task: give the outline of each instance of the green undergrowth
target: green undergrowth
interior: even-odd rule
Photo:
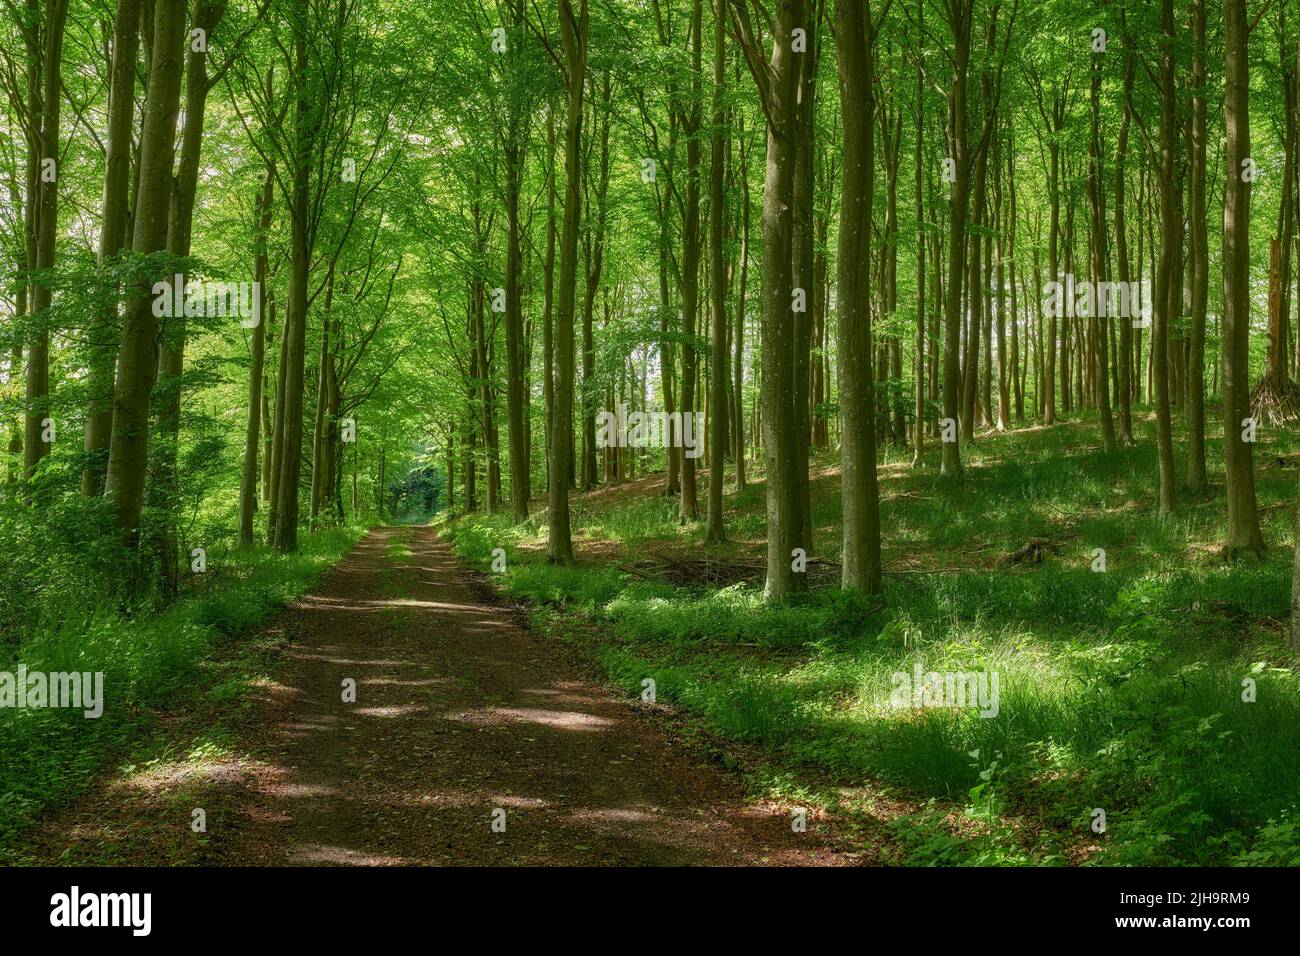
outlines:
[[[283,555],[264,547],[228,553],[174,604],[160,613],[130,613],[117,606],[94,608],[62,617],[48,616],[23,632],[17,642],[5,646],[0,671],[16,672],[20,663],[30,671],[103,673],[103,716],[91,719],[80,710],[45,708],[0,708],[0,861],[16,855],[22,833],[42,811],[62,805],[80,795],[111,760],[122,755],[147,734],[157,711],[239,696],[242,680],[228,677],[213,658],[231,639],[245,635],[294,599],[351,549],[365,528],[356,526],[301,536],[297,553]]]
[[[576,567],[553,566],[544,560],[545,525],[511,526],[507,517],[466,517],[445,524],[459,558],[490,576],[509,596],[532,603],[537,626],[573,643],[631,695],[653,680],[656,694],[716,734],[758,746],[775,768],[791,768],[794,780],[828,775],[841,788],[881,780],[921,808],[889,822],[892,845],[906,862],[922,864],[1300,864],[1300,682],[1281,636],[1291,590],[1290,530],[1296,492],[1294,470],[1259,468],[1266,537],[1276,545],[1264,562],[1227,566],[1207,555],[1222,526],[1222,494],[1186,500],[1175,520],[1158,520],[1149,504],[1155,469],[1140,475],[1150,449],[1140,447],[1111,458],[1094,451],[1088,422],[1033,434],[1036,458],[1027,458],[1025,434],[987,437],[968,457],[964,483],[947,485],[922,472],[898,473],[882,482],[886,561],[922,571],[887,575],[884,608],[832,588],[817,589],[776,607],[764,603],[759,585],[677,587],[627,574],[610,558],[582,559],[582,541],[605,540],[635,555],[659,542],[701,537],[700,526],[680,526],[672,502],[635,500],[575,511]],[[997,715],[982,718],[976,708],[893,706],[897,674],[913,675],[920,672],[979,672],[998,679]],[[728,501],[729,531],[753,521],[763,498],[752,488]],[[835,487],[814,488],[814,513],[826,517],[825,550],[834,549]],[[1050,541],[1044,560],[1016,565],[1005,559],[1033,536]],[[490,571],[494,547],[508,555],[504,573]],[[1106,551],[1106,571],[1095,570],[1097,548]],[[951,825],[955,807],[970,826]],[[1271,452],[1291,451],[1281,439]]]

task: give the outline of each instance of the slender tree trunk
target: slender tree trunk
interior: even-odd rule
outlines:
[[[1159,467],[1159,513],[1163,518],[1173,514],[1176,502],[1169,381],[1169,329],[1174,312],[1171,308],[1178,264],[1181,221],[1177,209],[1178,184],[1175,175],[1176,94],[1174,80],[1174,23],[1173,0],[1162,0],[1163,30],[1160,75],[1161,121],[1160,136],[1160,209],[1161,235],[1153,314],[1152,349],[1153,380],[1157,418],[1157,448]]]
[[[1195,495],[1207,489],[1205,443],[1204,372],[1208,290],[1208,264],[1206,208],[1206,29],[1205,0],[1193,0],[1192,9],[1193,56],[1190,179],[1189,267],[1191,271],[1191,324],[1188,363],[1187,401],[1188,457],[1187,489]]]
[[[58,168],[62,88],[61,77],[63,40],[68,6],[67,0],[47,0],[44,14],[43,91],[39,106],[31,104],[31,112],[40,116],[39,144],[41,158],[39,184],[29,182],[28,188],[37,190],[35,225],[36,229],[36,268],[42,272],[35,282],[30,316],[35,326],[29,337],[26,377],[26,413],[24,446],[24,475],[31,477],[42,459],[51,453],[53,440],[49,382],[49,311],[52,300],[52,278],[48,272],[54,268],[58,218]]]
[[[317,393],[313,424],[311,485],[309,507],[309,528],[315,532],[322,503],[328,501],[328,481],[329,467],[326,452],[331,409],[329,399],[334,371],[333,367],[332,340],[334,322],[332,315],[336,272],[332,261],[326,278],[325,296],[317,374]]]
[[[978,396],[980,345],[980,332],[983,322],[985,302],[982,269],[982,238],[977,232],[970,237],[969,259],[966,266],[967,306],[969,313],[964,353],[963,398],[960,426],[961,440],[965,443],[973,442],[976,422],[978,418]],[[978,225],[984,226],[986,180],[987,172],[986,153],[981,150],[975,161],[974,191],[972,201],[972,216]]]
[[[1125,99],[1123,116],[1116,146],[1116,164],[1114,174],[1114,206],[1115,254],[1118,279],[1122,287],[1128,288],[1131,278],[1128,254],[1125,206],[1125,173],[1128,140],[1132,116],[1131,96],[1135,75],[1135,61],[1132,53],[1126,46],[1124,81]],[[1133,319],[1137,311],[1137,304],[1130,295],[1130,313],[1119,317],[1119,441],[1126,446],[1134,446],[1131,409],[1132,399]]]
[[[690,32],[691,38],[692,77],[689,104],[683,112],[683,133],[686,138],[687,156],[687,175],[681,240],[683,245],[681,285],[683,333],[681,407],[684,432],[689,429],[695,442],[702,440],[697,427],[686,424],[694,415],[697,402],[695,385],[698,357],[694,343],[699,327],[699,272],[702,241],[700,225],[701,160],[700,135],[702,124],[701,80],[702,66],[702,1],[693,0]],[[698,521],[699,516],[695,453],[683,448],[680,459],[681,471],[681,490],[679,518],[682,523]]]
[[[138,542],[148,455],[150,397],[154,386],[156,321],[150,284],[146,278],[134,288],[126,307],[115,383],[113,425],[106,479],[106,494],[114,499],[118,523],[129,541]],[[138,254],[156,253],[166,247],[172,181],[172,162],[179,105],[181,69],[180,54],[185,12],[184,0],[155,0],[151,67],[141,135],[139,188],[136,202],[132,251]]]
[[[554,108],[548,108],[547,160],[547,212],[543,288],[543,400],[545,412],[545,435],[547,458],[547,489],[554,479],[549,469],[554,423],[554,332],[553,299],[556,234],[555,201],[556,195],[555,162],[556,130]]]
[[[239,544],[244,547],[252,546],[254,538],[254,516],[257,506],[257,468],[259,445],[259,426],[262,413],[266,330],[264,317],[258,308],[257,322],[252,331],[250,362],[248,414],[241,474],[239,517]],[[257,200],[254,242],[254,286],[259,290],[264,288],[268,271],[267,238],[271,223],[274,197],[274,171],[269,165]]]
[[[966,229],[970,183],[967,126],[967,90],[973,3],[966,0],[950,4],[950,26],[953,43],[951,54],[954,71],[948,99],[948,168],[951,173],[949,208],[949,241],[947,261],[947,282],[944,313],[945,318],[942,392],[944,421],[940,422],[942,445],[941,475],[958,476],[963,472],[956,432],[960,415],[960,380],[959,357],[962,322],[962,277],[965,273]]]
[[[1265,550],[1260,529],[1255,496],[1252,445],[1245,434],[1249,412],[1249,236],[1252,177],[1247,170],[1250,157],[1248,47],[1248,21],[1245,0],[1224,0],[1226,175],[1223,227],[1223,344],[1222,355],[1228,528],[1222,554],[1232,559],[1240,556],[1261,557]]]
[[[1091,218],[1090,241],[1094,295],[1094,308],[1090,309],[1089,324],[1094,342],[1092,369],[1095,398],[1101,425],[1104,450],[1113,455],[1118,448],[1112,415],[1108,383],[1109,367],[1107,337],[1109,321],[1107,299],[1102,293],[1109,279],[1108,257],[1105,240],[1107,232],[1104,199],[1100,122],[1101,53],[1092,53],[1090,93],[1092,120],[1089,161],[1089,192]]]
[[[914,347],[914,450],[912,465],[915,469],[923,464],[925,440],[926,383],[925,379],[926,277],[925,245],[927,239],[924,228],[925,213],[923,191],[923,162],[925,115],[925,86],[922,54],[917,46],[915,80],[914,194],[917,230],[916,236],[917,276],[916,323]],[[917,0],[918,35],[924,32],[925,0]]]
[[[724,101],[726,62],[725,42],[727,14],[726,0],[714,0],[714,83],[712,99],[712,129],[710,153],[709,223],[709,247],[711,282],[711,311],[712,331],[710,408],[719,421],[725,420],[727,405],[727,341],[728,318],[726,312],[727,279],[724,268],[724,126],[726,119]],[[726,430],[715,423],[710,430],[710,463],[706,539],[709,544],[721,543],[725,538],[723,495],[725,475]]]
[[[507,236],[505,288],[507,369],[506,391],[510,465],[512,520],[516,525],[528,520],[530,491],[529,448],[525,427],[526,411],[525,374],[528,357],[525,350],[520,273],[523,256],[521,242],[519,204],[525,149],[523,144],[525,120],[517,107],[511,106],[504,147]],[[523,28],[523,0],[510,3],[514,28]]]
[[[294,127],[294,162],[291,203],[291,285],[284,332],[283,362],[280,373],[283,383],[282,441],[277,484],[278,501],[274,543],[278,552],[293,552],[297,546],[302,439],[308,286],[311,252],[309,232],[309,186],[314,147],[311,107],[307,82],[309,13],[308,0],[296,0],[293,17],[295,122]]]
[[[852,0],[836,0],[836,37],[839,54],[839,80],[844,142],[843,189],[838,255],[839,322],[838,333],[840,399],[843,424],[842,453],[843,540],[842,587],[878,596],[883,590],[881,566],[870,343],[870,272],[868,255],[874,183],[872,52],[874,37],[869,8]]]
[[[574,372],[574,313],[580,204],[580,147],[587,50],[588,0],[580,0],[579,12],[575,15],[571,0],[557,0],[567,71],[567,108],[565,146],[566,189],[560,254],[561,274],[558,292],[557,326],[558,368],[555,419],[551,452],[551,478],[549,498],[549,530],[548,555],[553,562],[569,564],[574,560],[571,536],[567,477],[571,465],[572,407]]]
[[[738,129],[741,190],[741,242],[739,256],[739,273],[735,323],[733,365],[735,420],[734,433],[737,492],[743,491],[746,486],[744,406],[743,398],[744,380],[743,360],[745,335],[745,315],[750,237],[750,200],[748,155],[745,148],[744,115],[742,110],[739,117]]]
[[[607,211],[606,202],[609,180],[610,83],[608,70],[603,72],[600,101],[595,107],[598,118],[599,157],[593,208],[587,211],[595,217],[588,234],[587,246],[588,256],[582,312],[582,340],[583,384],[582,391],[583,451],[581,488],[585,491],[591,489],[597,481],[596,466],[596,404],[598,393],[593,323],[595,306],[603,271]],[[589,163],[585,175],[590,176]]]
[[[126,240],[135,95],[135,75],[139,36],[140,0],[118,0],[113,32],[104,182],[98,264],[103,271],[121,251]],[[85,463],[82,470],[81,491],[84,496],[97,496],[103,492],[107,453],[112,425],[113,374],[117,348],[116,331],[119,319],[118,286],[114,283],[107,288],[108,300],[93,316],[88,338],[91,351],[87,369],[87,412],[84,430]]]
[[[178,523],[180,494],[177,461],[181,411],[181,389],[187,322],[183,311],[164,320],[160,331],[154,416],[158,439],[150,455],[150,498],[159,515],[158,539],[153,544],[158,554],[165,594],[174,595],[179,587]],[[203,30],[204,43],[192,41],[186,46],[184,117],[180,155],[174,178],[168,225],[167,252],[178,260],[190,256],[192,228],[209,80],[206,69],[207,46],[226,11],[225,0],[195,0],[193,28]]]

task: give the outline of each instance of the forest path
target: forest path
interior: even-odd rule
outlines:
[[[793,833],[788,809],[751,805],[736,778],[688,753],[659,723],[638,715],[633,704],[584,678],[560,648],[514,623],[506,609],[484,603],[444,542],[428,527],[384,527],[369,532],[351,553],[280,617],[288,642],[276,679],[247,724],[254,764],[224,820],[238,829],[229,844],[210,830],[215,858],[224,865],[291,864],[833,864],[850,862],[820,839],[811,820],[807,833]],[[356,680],[356,703],[342,702],[344,679]],[[505,810],[505,832],[493,832],[493,817]]]

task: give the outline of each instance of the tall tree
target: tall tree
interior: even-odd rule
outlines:
[[[1159,173],[1160,244],[1153,305],[1151,347],[1152,380],[1155,396],[1157,423],[1157,454],[1159,470],[1159,513],[1163,518],[1173,513],[1176,502],[1169,378],[1169,344],[1170,328],[1181,297],[1179,238],[1181,231],[1181,217],[1179,211],[1179,183],[1175,176],[1177,112],[1175,80],[1175,22],[1172,0],[1162,0],[1162,28],[1158,82],[1161,109],[1159,139],[1156,149]]]
[[[152,494],[161,516],[157,545],[163,585],[169,594],[178,589],[177,527],[180,483],[177,473],[177,447],[180,431],[182,378],[187,330],[185,311],[165,319],[160,330],[154,411],[158,436],[151,454]],[[207,52],[215,30],[227,11],[225,0],[195,0],[185,66],[184,117],[179,160],[174,175],[168,222],[167,251],[174,261],[186,259],[191,253],[193,219],[208,94],[213,85],[207,70]]]
[[[770,58],[764,61],[761,36],[754,31],[748,0],[732,0],[732,12],[738,38],[767,116],[767,151],[763,203],[763,280],[761,334],[761,412],[766,473],[767,524],[767,570],[764,595],[771,602],[784,601],[795,588],[796,544],[800,532],[794,470],[799,445],[795,431],[793,392],[795,386],[792,263],[792,212],[794,201],[796,94],[799,65],[793,50],[796,28],[803,32],[807,11],[803,0],[781,0],[775,5]]]
[[[699,271],[703,244],[700,226],[702,95],[702,0],[693,0],[690,27],[692,76],[687,105],[681,112],[687,153],[687,181],[684,201],[682,235],[683,248],[681,286],[683,335],[682,350],[682,410],[684,422],[695,413],[698,357],[695,341],[699,326]],[[680,456],[681,476],[680,519],[683,523],[698,521],[699,515],[695,456],[684,453]],[[699,441],[698,429],[693,429],[693,438]]]
[[[1192,0],[1193,65],[1192,70],[1192,113],[1190,129],[1189,242],[1188,266],[1191,274],[1191,326],[1189,342],[1187,400],[1188,462],[1187,489],[1194,494],[1203,492],[1207,486],[1205,447],[1204,369],[1208,290],[1208,250],[1206,200],[1206,26],[1205,0]]]
[[[138,541],[148,458],[149,412],[156,365],[155,346],[157,327],[150,282],[138,281],[126,304],[115,385],[113,424],[105,486],[106,493],[114,499],[119,524],[129,540]],[[172,179],[172,162],[180,97],[181,47],[185,14],[184,0],[154,0],[151,63],[142,125],[138,182],[136,190],[132,252],[141,256],[156,253],[166,248]]]
[[[923,462],[925,441],[926,379],[925,342],[926,268],[925,249],[926,245],[923,166],[925,113],[925,78],[923,48],[925,0],[918,0],[916,18],[918,36],[915,48],[914,149],[914,200],[916,215],[917,296],[916,301],[917,312],[914,345],[914,447],[912,467],[920,467]]]
[[[250,347],[249,400],[241,474],[239,512],[239,544],[244,547],[252,546],[254,539],[254,516],[257,504],[258,459],[260,418],[262,413],[266,332],[265,314],[257,314],[257,322],[252,331]],[[272,222],[274,195],[274,170],[268,166],[255,206],[254,259],[254,281],[258,290],[265,288],[268,272],[267,236]],[[268,70],[268,84],[272,76]]]
[[[512,89],[503,130],[503,146],[507,235],[505,289],[507,368],[507,413],[510,460],[512,517],[516,524],[526,521],[529,513],[530,483],[530,454],[525,427],[525,365],[528,357],[525,353],[523,311],[520,275],[523,263],[520,216],[520,196],[528,130],[529,101],[523,89]],[[507,5],[514,31],[520,35],[524,24],[524,0],[508,0]]]
[[[1259,524],[1255,495],[1253,461],[1253,422],[1249,421],[1249,239],[1251,188],[1254,179],[1249,124],[1248,21],[1245,0],[1224,0],[1225,84],[1226,176],[1223,219],[1223,338],[1222,359],[1225,457],[1228,528],[1223,550],[1226,557],[1261,557],[1265,550]]]
[[[868,5],[851,0],[836,0],[836,40],[839,53],[839,84],[844,138],[843,191],[838,253],[838,316],[839,384],[843,430],[841,445],[842,466],[843,532],[842,587],[874,595],[882,592],[882,579],[871,353],[869,248],[874,179],[872,59],[876,32]]]
[[[1124,98],[1123,115],[1116,145],[1116,159],[1114,173],[1114,218],[1116,271],[1118,280],[1125,288],[1131,281],[1125,202],[1126,166],[1132,114],[1132,93],[1135,77],[1135,56],[1126,45],[1124,52]],[[1120,350],[1118,362],[1119,396],[1119,441],[1126,446],[1134,445],[1131,408],[1132,401],[1133,321],[1131,314],[1119,316]]]
[[[944,0],[943,7],[952,39],[949,55],[954,70],[947,100],[947,132],[948,154],[944,162],[945,179],[949,184],[949,213],[947,279],[944,307],[944,330],[941,439],[941,475],[957,476],[963,472],[956,429],[961,413],[960,344],[963,316],[962,299],[970,184],[970,158],[968,146],[967,98],[974,0]]]
[[[723,498],[727,433],[717,422],[726,417],[727,401],[728,351],[725,347],[728,331],[728,318],[726,310],[727,276],[724,267],[724,139],[726,119],[724,100],[727,61],[725,40],[727,19],[726,0],[714,0],[714,34],[709,199],[709,269],[711,284],[711,316],[712,328],[710,408],[716,420],[710,423],[709,436],[711,461],[709,479],[706,539],[709,543],[721,543],[725,538]],[[733,427],[741,428],[738,419]]]
[[[553,390],[555,409],[550,464],[549,519],[548,555],[554,563],[573,563],[567,476],[571,467],[572,405],[574,378],[574,318],[580,202],[580,157],[589,18],[587,0],[580,0],[576,15],[571,0],[557,0],[566,71],[567,105],[565,135],[565,186],[564,217],[560,245],[560,276],[556,320],[556,382]]]
[[[1095,49],[1092,54],[1090,94],[1091,116],[1088,180],[1089,205],[1091,221],[1089,233],[1090,262],[1094,285],[1093,307],[1089,311],[1089,330],[1093,345],[1093,366],[1094,393],[1100,421],[1105,452],[1113,454],[1118,449],[1110,398],[1108,349],[1109,299],[1099,291],[1109,287],[1109,264],[1102,163],[1101,116],[1100,100],[1104,52]]]
[[[133,125],[135,105],[135,86],[141,0],[118,0],[113,31],[104,181],[98,259],[101,270],[109,267],[126,243]],[[91,496],[102,494],[112,422],[113,369],[116,355],[116,334],[119,317],[117,285],[114,281],[105,303],[95,314],[88,335],[91,352],[87,373],[87,408],[84,438],[85,463],[82,472],[81,494]]]
[[[58,168],[60,161],[60,124],[63,95],[62,78],[62,50],[69,0],[46,0],[43,22],[42,89],[39,100],[31,103],[32,118],[39,117],[39,128],[34,139],[39,145],[39,184],[28,182],[28,188],[36,190],[34,225],[36,234],[35,267],[38,271],[30,310],[33,326],[29,337],[26,376],[26,414],[23,450],[25,476],[31,477],[42,459],[52,452],[52,439],[50,414],[49,351],[53,279],[50,273],[54,266],[58,220]]]

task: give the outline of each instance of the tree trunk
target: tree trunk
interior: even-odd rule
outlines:
[[[39,183],[29,182],[27,188],[37,190],[35,224],[36,234],[35,266],[42,274],[36,279],[30,314],[34,327],[29,337],[26,376],[26,413],[23,451],[25,476],[31,477],[42,459],[51,453],[53,440],[49,386],[49,337],[52,278],[48,272],[54,268],[58,219],[58,168],[62,85],[61,81],[62,51],[68,4],[67,0],[47,0],[44,14],[43,89],[40,102],[31,104],[32,117],[39,115],[40,172]]]
[[[129,542],[138,542],[148,454],[150,396],[154,385],[156,321],[150,282],[146,279],[137,284],[126,306],[115,385],[113,425],[106,479],[106,494],[114,498],[118,523]],[[184,0],[155,0],[151,67],[141,135],[139,187],[136,201],[132,250],[138,254],[156,253],[166,247],[172,181],[172,162],[179,105],[181,68],[180,54],[185,12]]]
[[[507,369],[506,392],[510,465],[512,520],[516,525],[528,520],[530,491],[529,450],[525,426],[525,370],[529,357],[525,351],[520,276],[523,254],[521,245],[519,204],[524,158],[523,136],[525,120],[517,107],[511,106],[509,114],[504,148],[507,237],[505,289]],[[521,1],[510,5],[515,28],[522,28],[523,9]]]
[[[309,234],[309,181],[314,149],[313,129],[307,80],[308,62],[307,50],[308,6],[306,0],[297,0],[293,21],[295,113],[292,200],[291,285],[284,332],[284,362],[280,372],[283,382],[282,447],[277,484],[278,501],[274,545],[279,552],[293,552],[297,547],[299,484],[301,465],[308,281],[311,253]]]
[[[925,245],[927,239],[924,228],[925,213],[923,191],[923,159],[925,116],[925,87],[922,55],[918,46],[915,76],[914,197],[916,213],[916,273],[917,277],[916,320],[913,372],[914,378],[914,448],[912,467],[917,468],[923,464],[925,439],[926,382],[925,377],[926,270]],[[925,0],[917,0],[918,35],[924,32]]]
[[[603,272],[606,225],[606,199],[609,181],[610,79],[608,70],[603,73],[600,100],[592,112],[600,114],[597,127],[600,149],[593,209],[588,210],[595,218],[589,229],[587,240],[587,266],[582,311],[582,348],[583,370],[582,405],[583,433],[582,490],[588,491],[596,484],[596,403],[598,395],[596,380],[596,355],[593,331],[595,302]],[[584,175],[591,176],[588,163]]]
[[[118,0],[112,42],[113,53],[110,82],[104,182],[98,264],[102,271],[121,252],[126,240],[135,95],[135,72],[139,38],[140,0]],[[91,353],[87,369],[87,412],[84,433],[85,463],[82,470],[81,491],[84,496],[100,495],[103,490],[107,453],[112,427],[113,372],[116,356],[116,332],[118,321],[118,287],[115,282],[108,290],[109,300],[93,315],[88,337]]]
[[[239,544],[244,547],[252,546],[254,538],[254,516],[257,506],[257,468],[259,445],[259,426],[262,413],[266,330],[264,317],[258,309],[257,324],[253,327],[250,360],[248,414],[241,474],[239,514]],[[261,291],[265,284],[268,270],[267,239],[272,217],[274,196],[274,171],[269,165],[257,200],[254,242],[254,287]]]
[[[814,211],[816,191],[815,141],[817,86],[817,65],[820,59],[819,35],[822,0],[805,0],[801,14],[795,25],[805,28],[805,49],[793,56],[792,69],[796,71],[793,161],[794,167],[791,245],[791,286],[802,291],[802,305],[793,312],[792,418],[793,436],[791,472],[795,537],[791,544],[809,553],[813,551],[809,465],[811,430],[810,381],[815,275]],[[802,587],[807,576],[801,575],[791,579],[795,587]]]
[[[1249,234],[1252,175],[1248,175],[1250,152],[1248,68],[1248,24],[1245,0],[1224,0],[1226,176],[1223,222],[1223,340],[1222,355],[1228,527],[1222,554],[1231,559],[1240,556],[1261,557],[1265,550],[1258,519],[1254,483],[1252,445],[1243,434],[1249,412]]]
[[[843,423],[842,452],[843,542],[842,587],[875,596],[883,592],[881,566],[870,343],[869,245],[874,181],[872,58],[873,33],[869,9],[853,0],[836,0],[836,37],[839,54],[839,82],[844,141],[844,156],[841,221],[837,261],[839,306],[838,332],[840,404]]]
[[[682,116],[687,149],[687,177],[681,238],[683,246],[681,285],[683,330],[681,407],[684,432],[689,431],[697,444],[701,439],[694,414],[697,402],[695,385],[698,357],[694,342],[699,328],[699,270],[702,246],[700,224],[700,171],[701,161],[700,138],[702,106],[701,80],[702,66],[702,0],[694,0],[690,27],[692,70],[690,101]],[[680,522],[685,523],[699,521],[698,495],[695,452],[687,450],[684,440],[680,457],[681,473]]]
[[[1135,76],[1135,64],[1133,53],[1126,48],[1124,81],[1125,99],[1123,116],[1116,146],[1116,163],[1114,175],[1114,205],[1115,255],[1118,280],[1123,287],[1129,287],[1131,276],[1128,254],[1125,208],[1125,173],[1128,140],[1132,115],[1131,95]],[[1130,295],[1130,313],[1119,317],[1119,441],[1126,446],[1134,446],[1131,409],[1132,399],[1133,319],[1138,312],[1136,304]]]
[[[745,319],[750,237],[750,200],[748,155],[745,149],[744,115],[742,110],[739,118],[738,129],[741,190],[741,242],[739,256],[739,273],[734,337],[733,374],[734,405],[735,411],[733,433],[737,491],[743,491],[746,486],[744,406],[743,396],[744,380],[743,358],[745,335]]]
[[[154,415],[158,437],[150,457],[150,497],[159,514],[157,549],[165,594],[174,595],[179,587],[178,523],[179,515],[179,481],[177,459],[181,410],[181,389],[187,322],[183,311],[164,320],[159,336],[157,379]],[[224,0],[195,0],[193,27],[204,31],[205,43],[189,43],[185,71],[184,121],[179,161],[174,177],[168,225],[167,251],[178,260],[189,256],[206,105],[209,83],[206,69],[207,45],[226,10]]]
[[[548,556],[553,562],[571,564],[574,560],[571,536],[567,477],[571,465],[572,405],[574,374],[574,313],[580,204],[580,147],[587,50],[588,0],[580,0],[579,14],[575,15],[571,0],[557,0],[561,31],[567,67],[567,105],[565,147],[566,190],[560,255],[561,265],[557,315],[557,373],[556,409],[551,454],[551,485],[549,497],[549,527]]]
[[[712,99],[712,129],[710,155],[709,222],[709,245],[711,284],[711,314],[712,330],[710,407],[718,422],[724,421],[727,414],[727,342],[728,321],[726,310],[727,277],[724,268],[724,125],[726,120],[724,102],[726,59],[726,0],[714,0],[714,85]],[[715,423],[710,429],[710,466],[707,513],[706,541],[711,544],[721,543],[725,538],[723,500],[727,430]]]
[[[1159,262],[1157,270],[1151,348],[1157,423],[1157,447],[1159,467],[1159,516],[1172,516],[1176,502],[1169,381],[1169,335],[1174,313],[1171,309],[1178,265],[1181,222],[1177,209],[1178,182],[1175,177],[1175,131],[1178,120],[1174,74],[1174,25],[1173,0],[1162,0],[1163,30],[1160,75],[1161,121],[1160,136],[1160,211],[1161,233]]]
[[[966,229],[970,183],[967,126],[967,89],[973,4],[968,0],[950,3],[950,26],[953,43],[951,54],[954,70],[948,101],[948,165],[951,175],[949,206],[949,238],[947,262],[947,284],[944,309],[943,404],[941,476],[959,476],[962,472],[959,444],[955,433],[961,413],[959,355],[962,324],[962,277],[965,273]]]
[[[1089,324],[1093,339],[1092,371],[1096,404],[1101,425],[1104,450],[1113,455],[1118,448],[1110,400],[1108,347],[1107,343],[1109,319],[1108,297],[1102,291],[1109,280],[1108,259],[1105,240],[1107,235],[1104,199],[1100,123],[1101,53],[1092,53],[1092,74],[1090,91],[1092,120],[1089,160],[1089,196],[1092,221],[1089,238],[1091,253],[1091,269],[1094,285],[1094,306],[1090,311]]]
[[[554,109],[548,109],[547,162],[547,212],[543,288],[543,399],[545,414],[545,436],[547,459],[547,489],[554,479],[549,467],[555,416],[553,395],[554,323],[553,307],[554,273],[556,234],[555,203],[556,188],[555,177],[555,153],[556,137]]]
[[[1206,79],[1205,0],[1192,0],[1193,59],[1190,179],[1189,267],[1191,271],[1191,323],[1188,363],[1187,401],[1188,463],[1187,489],[1195,495],[1207,489],[1205,444],[1204,373],[1208,288],[1208,264],[1206,208]]]

